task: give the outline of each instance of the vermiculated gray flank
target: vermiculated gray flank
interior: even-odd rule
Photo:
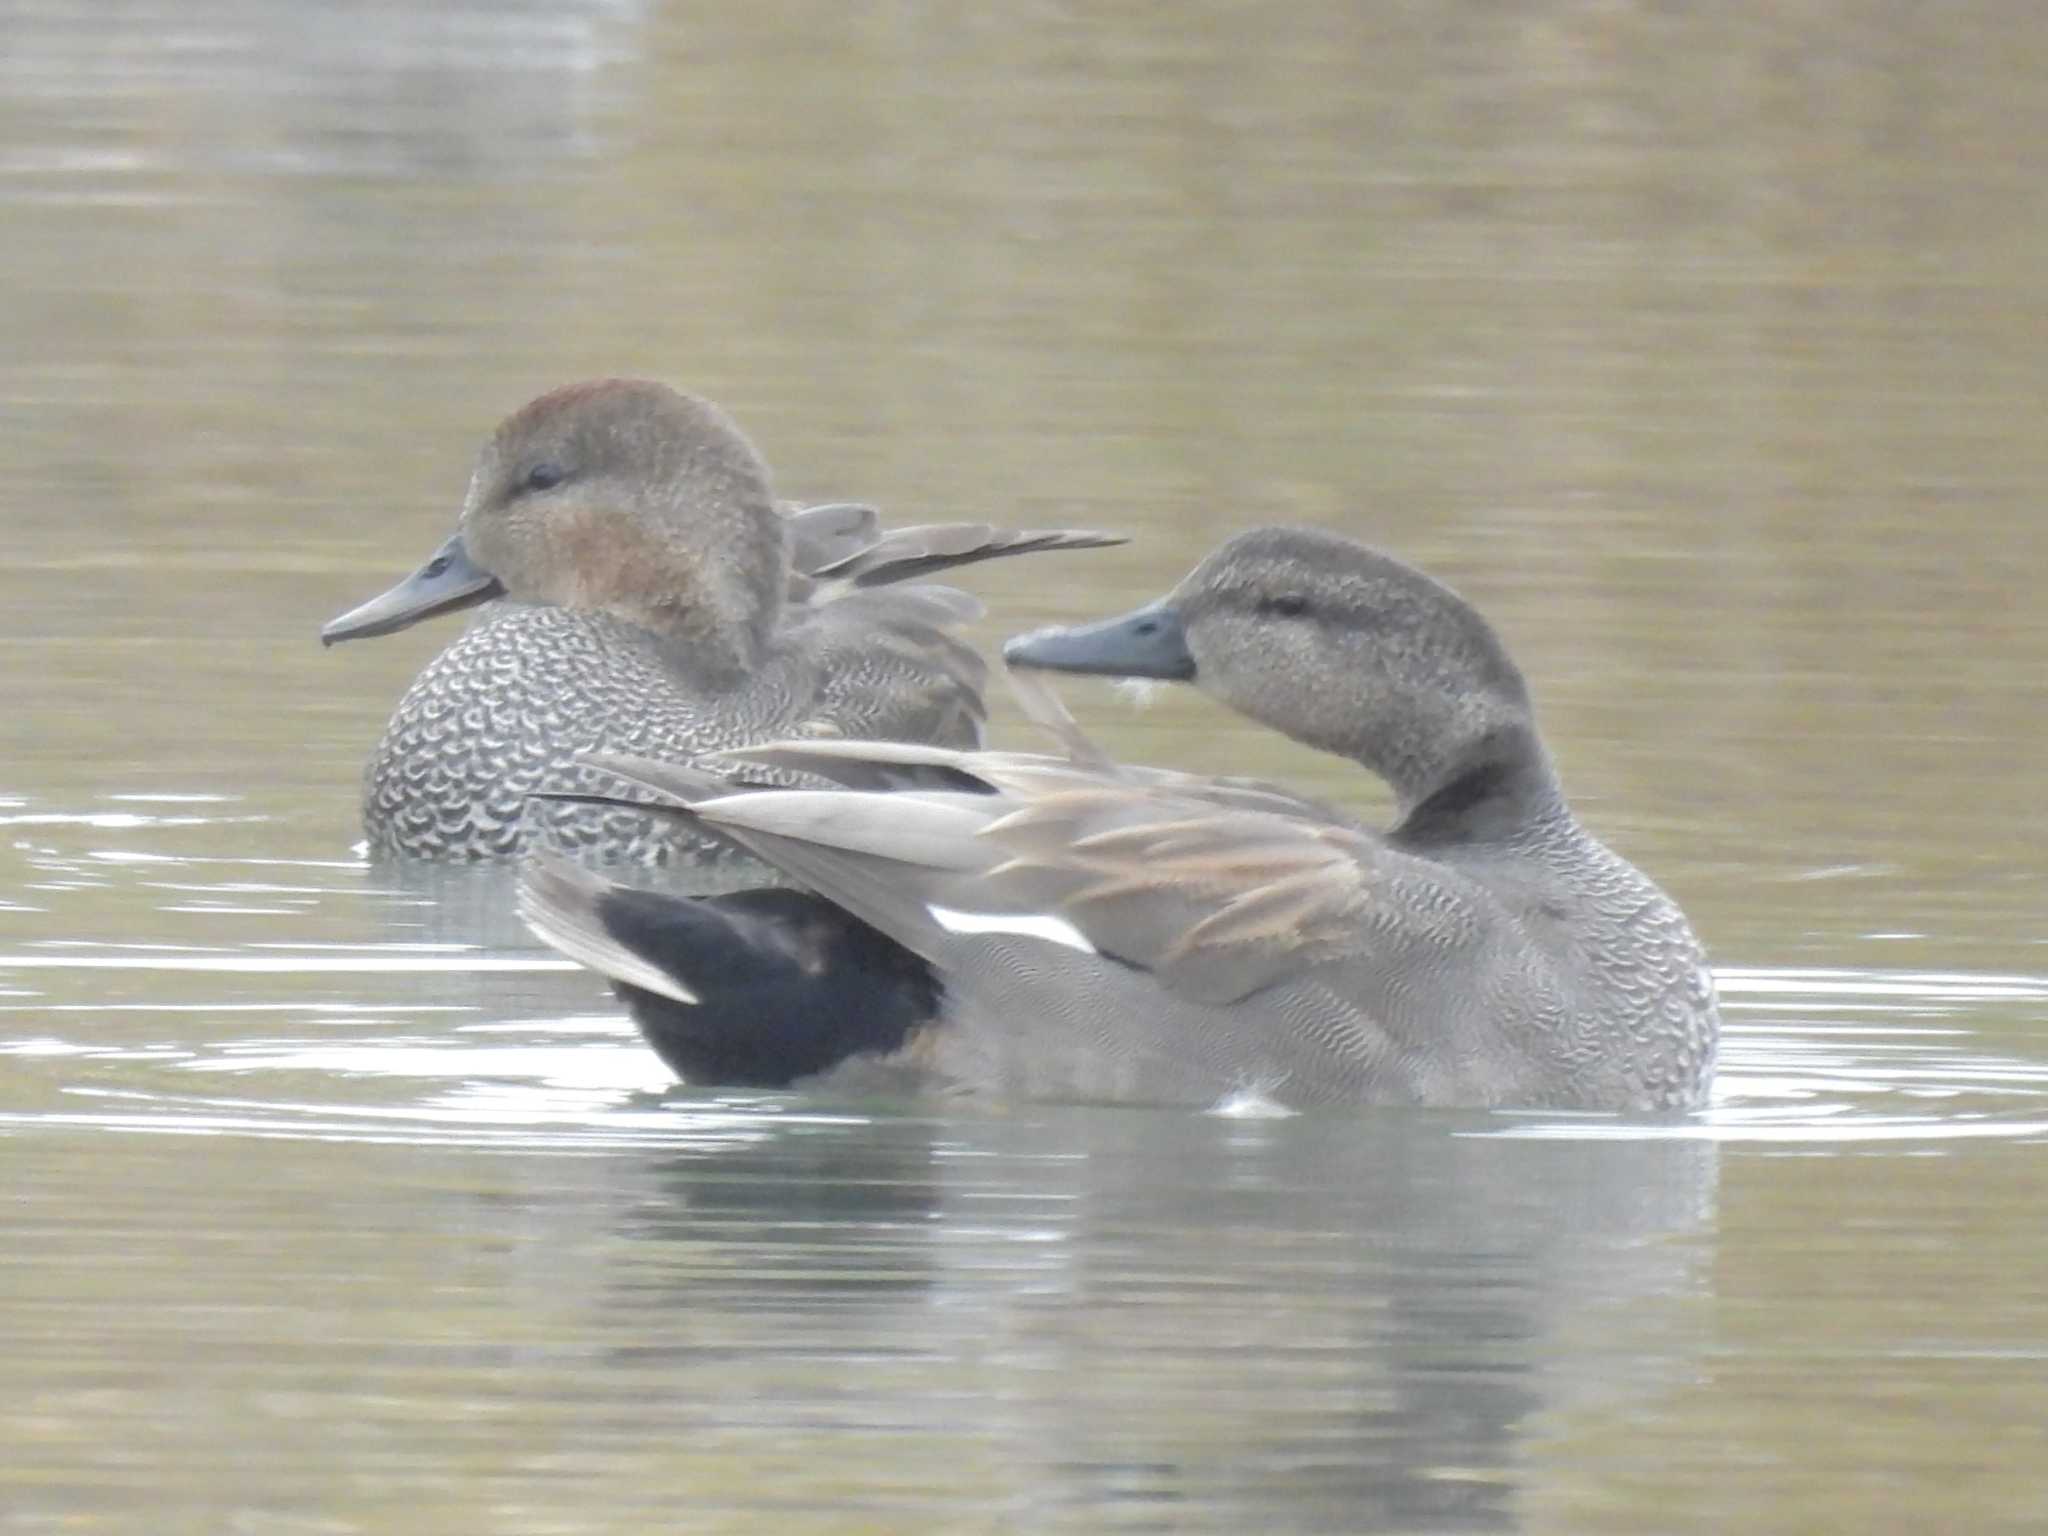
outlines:
[[[985,663],[951,631],[980,612],[971,596],[914,578],[989,557],[1120,542],[1107,535],[952,524],[884,532],[873,509],[845,504],[792,510],[773,501],[764,464],[733,422],[713,405],[646,381],[602,380],[556,390],[508,417],[480,452],[455,536],[415,575],[325,627],[328,642],[390,632],[434,614],[485,604],[464,633],[423,669],[401,699],[366,768],[362,819],[373,856],[462,860],[512,858],[532,839],[588,860],[668,863],[726,856],[730,844],[626,810],[529,799],[532,794],[614,786],[580,761],[593,752],[629,752],[675,759],[777,737],[860,737],[972,746],[980,740]]]
[[[1024,689],[1027,703],[1063,746],[1053,756],[804,740],[738,751],[739,764],[836,782],[840,789],[740,789],[700,772],[642,760],[608,765],[642,789],[666,795],[677,816],[730,837],[924,961],[937,988],[902,990],[918,1013],[890,1057],[935,1082],[1024,1097],[1210,1104],[1247,1090],[1280,1102],[1665,1110],[1700,1106],[1711,1084],[1719,1016],[1704,952],[1677,905],[1574,818],[1537,731],[1525,682],[1490,625],[1454,592],[1391,557],[1323,531],[1263,529],[1228,540],[1165,598],[1122,618],[1026,635],[1006,648],[1012,667],[1181,679],[1296,739],[1360,762],[1396,791],[1399,819],[1383,833],[1273,786],[1113,765],[1081,735],[1040,682]],[[643,937],[684,931],[638,910],[626,926],[602,884],[542,866],[528,881],[525,910],[540,935],[625,985],[652,1040],[661,1010],[709,1006],[763,944],[706,955],[699,922],[691,954]],[[829,1015],[829,989],[821,983],[810,1005]]]

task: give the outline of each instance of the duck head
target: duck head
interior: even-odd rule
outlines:
[[[1389,555],[1323,530],[1268,528],[1237,535],[1217,548],[1167,596],[1116,619],[1036,631],[1008,642],[1003,655],[1012,666],[1115,676],[1187,681],[1234,709],[1301,742],[1357,760],[1386,780],[1409,812],[1458,781],[1505,766],[1547,775],[1524,679],[1490,624],[1453,590]]]
[[[322,628],[324,644],[390,633],[429,617],[503,596],[522,603],[595,610],[688,644],[693,661],[710,671],[744,672],[757,660],[773,631],[787,578],[786,534],[760,458],[733,421],[711,403],[647,381],[607,379],[568,386],[540,397],[505,419],[478,454],[455,534],[414,575]]]

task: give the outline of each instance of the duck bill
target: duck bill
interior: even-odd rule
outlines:
[[[1073,673],[1180,681],[1193,680],[1196,668],[1179,614],[1170,601],[1163,599],[1119,617],[1081,625],[1048,627],[1011,640],[1004,646],[1004,659],[1012,666]]]
[[[429,617],[470,607],[504,594],[496,577],[474,564],[458,534],[450,538],[425,565],[387,591],[331,620],[320,630],[323,645],[393,633]]]

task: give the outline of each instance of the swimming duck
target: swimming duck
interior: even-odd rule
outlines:
[[[1083,531],[1014,531],[962,523],[884,532],[873,509],[848,503],[797,509],[773,502],[763,462],[734,422],[714,405],[653,382],[608,379],[569,386],[538,398],[505,420],[479,452],[456,533],[410,578],[324,626],[324,644],[394,632],[431,616],[483,604],[482,614],[420,673],[402,698],[366,768],[362,819],[373,856],[453,860],[512,858],[540,827],[544,844],[590,858],[660,864],[718,857],[731,845],[630,811],[548,802],[527,810],[530,793],[593,783],[581,757],[600,750],[677,758],[780,736],[835,735],[974,746],[981,739],[984,662],[949,631],[980,613],[975,600],[951,588],[896,584],[994,556],[1121,543],[1120,537]]]
[[[612,980],[650,1042],[686,1080],[777,1085],[876,1061],[914,1070],[924,1081],[1009,1096],[1207,1105],[1248,1092],[1289,1107],[1336,1103],[1647,1111],[1696,1108],[1709,1092],[1718,1028],[1716,997],[1699,940],[1670,897],[1581,826],[1564,799],[1520,673],[1492,626],[1452,590],[1388,555],[1324,531],[1263,529],[1231,538],[1165,597],[1121,618],[1027,634],[1005,648],[1011,668],[1183,681],[1299,741],[1355,760],[1393,788],[1399,814],[1384,832],[1273,786],[1114,765],[1073,727],[1042,679],[1020,676],[1028,706],[1061,745],[1053,754],[982,752],[846,741],[774,743],[724,755],[741,766],[829,779],[836,789],[744,788],[689,767],[609,758],[605,769],[787,872],[806,889],[694,901],[623,891],[550,860],[528,871],[522,911],[538,936]]]

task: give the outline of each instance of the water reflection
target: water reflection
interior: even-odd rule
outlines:
[[[176,198],[162,187],[200,175],[261,175],[287,180],[431,173],[479,178],[528,175],[551,159],[591,153],[592,78],[602,67],[629,55],[644,6],[637,0],[462,0],[425,9],[387,0],[338,8],[317,3],[211,0],[205,5],[118,0],[92,11],[51,9],[33,25],[14,25],[0,64],[0,80],[20,126],[47,121],[54,108],[90,101],[100,108],[93,137],[25,132],[8,135],[0,176],[41,179],[52,196],[161,203]],[[258,114],[256,124],[198,120],[162,137],[137,131],[150,101],[194,103]]]
[[[1010,1464],[997,1497],[1019,1498],[1053,1524],[1113,1517],[1163,1529],[1251,1529],[1262,1510],[1284,1508],[1297,1529],[1330,1519],[1349,1529],[1427,1521],[1432,1529],[1497,1528],[1507,1524],[1522,1428],[1533,1416],[1567,1413],[1592,1384],[1560,1361],[1560,1329],[1581,1340],[1624,1316],[1629,1339],[1657,1341],[1658,1369],[1687,1370],[1681,1315],[1712,1256],[1698,1241],[1712,1214],[1715,1154],[1702,1143],[1516,1145],[1460,1135],[1457,1120],[1232,1124],[1178,1116],[1076,1112],[934,1125],[890,1120],[773,1138],[738,1152],[649,1160],[607,1194],[630,1250],[615,1250],[580,1300],[582,1333],[613,1309],[689,1316],[690,1326],[620,1348],[618,1364],[680,1370],[670,1425],[688,1439],[799,1444],[842,1412],[910,1434],[998,1443]],[[1634,1390],[1604,1367],[1590,1373],[1607,1399]],[[777,1391],[746,1390],[771,1375]]]
[[[1698,1283],[1703,1252],[1668,1239],[1698,1234],[1712,1212],[1712,1149],[1573,1147],[1555,1160],[1457,1134],[1453,1122],[1427,1127],[1297,1122],[1228,1126],[1170,1118],[1144,1123],[1097,1118],[1063,1122],[1054,1138],[1080,1155],[1045,1171],[1066,1199],[1055,1269],[1033,1277],[1034,1296],[990,1322],[1004,1334],[1024,1333],[1052,1378],[1089,1381],[1086,1395],[1063,1391],[1033,1405],[1030,1428],[1051,1481],[1090,1506],[1144,1499],[1166,1528],[1283,1506],[1297,1523],[1488,1528],[1509,1525],[1521,1428],[1533,1414],[1568,1411],[1576,1388],[1559,1335],[1610,1306],[1636,1308],[1632,1324],[1655,1336]],[[1305,1423],[1289,1408],[1307,1400],[1324,1406]]]

